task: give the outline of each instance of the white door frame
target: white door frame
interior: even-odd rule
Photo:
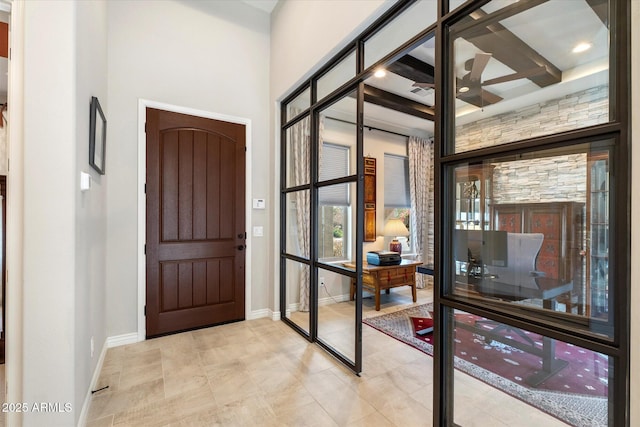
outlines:
[[[247,240],[251,236],[249,232],[252,221],[251,214],[251,197],[252,193],[251,166],[251,120],[247,118],[237,117],[201,110],[143,99],[139,99],[138,104],[138,341],[144,341],[146,334],[146,321],[144,311],[146,300],[146,257],[144,253],[144,247],[146,240],[146,198],[144,190],[146,179],[146,135],[145,131],[146,113],[146,108],[152,108],[244,125],[246,130],[245,141],[246,147],[245,178],[245,230],[247,234]],[[245,254],[245,319],[251,318],[251,267],[252,251],[251,244],[247,244]]]

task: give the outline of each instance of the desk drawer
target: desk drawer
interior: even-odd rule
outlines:
[[[409,273],[405,274],[400,274],[395,276],[391,276],[387,282],[391,285],[409,284],[414,282],[415,278]]]
[[[363,284],[367,284],[373,286],[375,283],[376,275],[372,274],[363,274],[362,278]]]
[[[415,274],[415,266],[410,266],[408,267],[398,267],[396,270],[396,275],[400,276],[401,275],[407,275]]]

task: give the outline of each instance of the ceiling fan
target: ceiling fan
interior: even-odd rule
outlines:
[[[483,87],[516,80],[524,78],[528,78],[543,74],[548,71],[545,66],[534,67],[530,69],[487,80],[481,81],[482,75],[492,56],[490,53],[477,53],[474,57],[466,61],[464,67],[467,72],[461,79],[457,79],[457,88],[456,92],[458,98],[479,106],[480,101],[483,106],[499,102],[502,98],[489,92],[481,90]],[[421,95],[426,95],[426,91],[435,87],[435,84],[431,82],[414,82],[412,86],[411,92]]]
[[[457,89],[458,94],[467,94],[471,93],[476,95],[481,91],[482,87],[532,77],[543,74],[548,70],[543,66],[534,67],[527,70],[522,71],[491,79],[482,81],[482,75],[492,55],[488,53],[477,53],[475,57],[466,61],[464,67],[467,72],[458,82]]]

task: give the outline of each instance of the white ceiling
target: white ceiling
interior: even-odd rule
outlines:
[[[568,9],[568,0],[551,0],[512,17],[503,20],[499,23],[562,71],[562,82],[542,88],[525,78],[484,87],[504,100],[481,108],[457,98],[456,103],[456,125],[467,123],[567,95],[585,89],[608,83],[609,55],[609,36],[607,28],[585,0],[572,0]],[[387,128],[424,129],[433,132],[433,123],[419,118],[377,107],[365,107],[365,122]],[[388,72],[384,78],[369,78],[367,84],[430,106],[434,106],[434,89],[428,89],[418,94],[411,93],[414,81]],[[454,69],[457,77],[462,78],[468,71],[464,69],[464,63],[482,51],[464,38],[457,38],[454,47]],[[515,73],[507,65],[491,57],[482,75],[482,81]],[[412,50],[409,54],[431,65],[435,63],[435,47],[432,38],[425,43]],[[513,1],[495,0],[482,7],[487,14],[513,3]],[[582,40],[592,43],[592,49],[579,54],[573,53],[572,48]]]
[[[268,13],[271,13],[277,4],[279,0],[241,0],[245,3],[251,6],[259,9],[264,11]]]

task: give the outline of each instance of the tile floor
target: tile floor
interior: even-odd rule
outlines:
[[[108,350],[97,387],[110,386],[94,395],[91,404],[88,427],[125,426],[385,426],[430,426],[432,422],[432,358],[365,325],[363,331],[363,355],[364,371],[359,378],[316,345],[309,343],[281,321],[258,319],[173,335]],[[456,374],[456,385],[461,391],[456,406],[455,422],[463,426],[559,426],[563,423],[468,376]],[[393,292],[388,296],[383,296],[381,312],[374,312],[372,298],[364,301],[365,317],[396,310],[413,303],[405,292]],[[431,292],[421,290],[418,303],[429,301]],[[338,313],[349,302],[336,304]]]

